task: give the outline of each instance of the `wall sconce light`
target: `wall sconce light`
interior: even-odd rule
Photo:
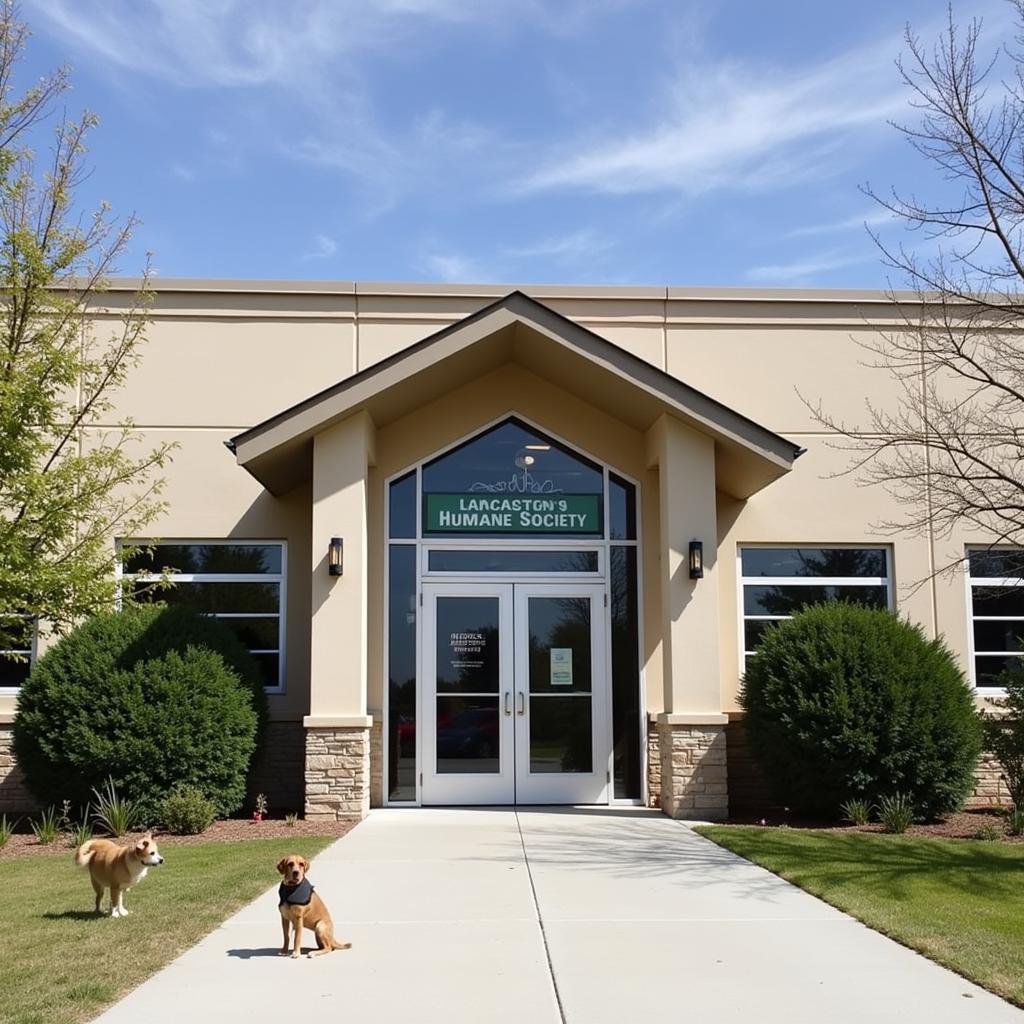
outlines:
[[[703,546],[701,541],[693,540],[689,544],[689,577],[692,579],[698,579],[703,578],[704,573],[703,560]]]
[[[335,577],[343,575],[343,539],[339,537],[332,537],[329,542],[328,557],[328,561],[329,575]]]

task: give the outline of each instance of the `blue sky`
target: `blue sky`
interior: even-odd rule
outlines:
[[[944,184],[886,122],[913,119],[895,64],[907,21],[928,41],[941,30],[945,5],[934,0],[775,0],[201,0],[23,0],[23,14],[33,31],[25,73],[34,77],[64,61],[74,67],[69,109],[89,108],[101,116],[88,156],[93,172],[80,197],[109,200],[117,213],[135,212],[143,222],[119,271],[137,273],[148,250],[162,276],[493,282],[862,287],[885,286],[887,273],[863,225],[894,233],[858,185],[912,187],[922,195],[938,195]],[[955,17],[985,16],[985,42],[995,47],[1011,33],[1010,9],[998,0],[958,1]]]

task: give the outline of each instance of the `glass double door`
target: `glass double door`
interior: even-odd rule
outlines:
[[[610,748],[603,587],[590,584],[443,584],[424,585],[423,710],[424,736],[422,802],[426,804],[479,804],[608,803]]]

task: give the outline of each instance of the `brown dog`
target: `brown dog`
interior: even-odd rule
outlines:
[[[338,950],[351,949],[351,942],[340,943],[334,937],[332,920],[323,902],[305,876],[310,864],[303,857],[294,854],[284,857],[277,865],[277,871],[285,877],[279,888],[279,908],[282,920],[283,942],[280,955],[289,955],[290,928],[294,930],[291,958],[298,958],[301,954],[301,940],[303,929],[308,928],[314,932],[318,949],[307,954],[310,958]]]
[[[127,916],[128,912],[123,906],[123,892],[146,877],[149,866],[161,865],[164,861],[149,831],[132,846],[122,846],[106,839],[91,839],[82,844],[75,852],[74,859],[76,865],[88,868],[96,899],[95,906],[96,913],[101,913],[101,903],[104,890],[110,888],[111,916],[115,918]]]

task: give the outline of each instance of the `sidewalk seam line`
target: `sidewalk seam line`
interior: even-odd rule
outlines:
[[[553,968],[551,956],[535,886],[518,810],[517,808],[514,812],[528,878],[530,883],[531,893],[551,981],[561,1024],[566,1024],[566,1018],[556,977]]]

